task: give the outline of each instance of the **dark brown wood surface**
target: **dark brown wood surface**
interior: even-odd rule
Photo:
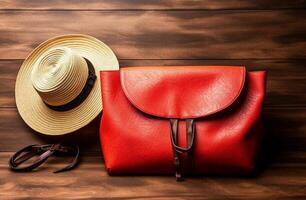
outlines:
[[[142,10],[132,11],[60,11],[19,11],[0,11],[0,29],[1,33],[0,38],[1,45],[0,50],[0,59],[23,59],[35,47],[43,41],[53,36],[71,33],[83,33],[92,35],[108,43],[120,59],[252,59],[303,59],[306,54],[305,48],[306,43],[304,39],[306,34],[305,28],[306,24],[306,14],[303,10],[288,10],[237,10],[199,11],[183,10],[151,11]]]
[[[0,182],[1,186],[0,195],[6,199],[19,197],[23,199],[54,199],[77,198],[88,199],[92,198],[103,199],[170,199],[176,200],[185,199],[211,199],[215,200],[232,199],[250,199],[254,200],[265,199],[280,199],[305,200],[305,177],[301,175],[306,173],[305,165],[301,165],[298,163],[275,163],[271,165],[257,177],[232,177],[202,176],[190,178],[184,182],[178,183],[172,177],[166,176],[124,176],[112,177],[108,176],[103,167],[101,156],[88,155],[84,158],[78,169],[67,173],[53,175],[52,171],[64,166],[57,161],[52,159],[38,171],[29,175],[13,173],[7,170],[6,160],[10,153],[2,153],[0,156],[0,174],[1,178]]]
[[[220,0],[216,1],[204,0],[148,0],[144,1],[140,0],[105,0],[101,2],[97,0],[88,0],[84,1],[80,0],[75,0],[72,2],[69,0],[50,0],[46,1],[34,0],[29,1],[27,0],[5,0],[0,2],[0,7],[6,10],[125,10],[180,10],[178,9],[185,10],[191,9],[194,10],[203,10],[236,9],[286,9],[293,8],[298,9],[305,8],[305,0],[272,0],[268,1],[262,0]]]
[[[0,199],[38,199],[42,198],[53,199],[73,198],[156,199],[306,199],[306,0],[283,1],[245,0],[195,1],[183,0],[112,0],[100,1],[94,0],[82,1],[78,0],[72,1],[5,0],[0,2]],[[267,93],[263,114],[266,127],[266,133],[260,170],[254,177],[235,177],[205,176],[189,178],[184,183],[176,183],[173,177],[140,176],[130,177],[110,177],[106,174],[100,149],[98,132],[100,116],[91,124],[75,133],[59,138],[47,137],[35,132],[26,126],[18,114],[14,98],[14,86],[17,73],[24,59],[38,44],[51,37],[70,33],[82,33],[94,36],[108,44],[115,52],[122,66],[157,65],[245,65],[250,70],[268,70]],[[63,166],[63,160],[52,160],[36,172],[24,174],[10,173],[7,164],[9,156],[18,149],[28,144],[53,142],[66,139],[81,143],[82,153],[82,162],[76,170],[61,174],[52,174],[52,170]]]

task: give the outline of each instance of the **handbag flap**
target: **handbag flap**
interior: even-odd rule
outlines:
[[[245,67],[237,66],[182,66],[174,67],[126,67],[120,69],[121,86],[128,100],[137,108],[143,112],[154,116],[166,118],[195,118],[207,116],[223,110],[229,106],[239,97],[244,85],[246,74]]]

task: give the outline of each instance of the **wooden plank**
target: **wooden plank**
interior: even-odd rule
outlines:
[[[83,157],[83,162],[79,165],[77,169],[67,172],[57,174],[53,174],[52,171],[64,166],[65,161],[58,159],[51,159],[36,172],[26,173],[14,173],[8,170],[7,161],[11,153],[0,153],[0,196],[10,199],[64,199],[68,198],[89,199],[93,198],[98,199],[171,199],[179,200],[182,199],[211,199],[215,200],[232,199],[249,199],[253,200],[266,199],[281,199],[304,200],[306,195],[306,165],[300,165],[288,163],[284,163],[270,166],[255,177],[231,177],[209,176],[189,177],[183,182],[175,182],[174,176],[108,176],[105,170],[101,157],[91,156]]]
[[[191,1],[185,0],[148,0],[144,1],[134,0],[108,0],[100,1],[96,0],[78,1],[74,1],[64,0],[60,1],[54,0],[43,1],[37,0],[32,1],[20,0],[6,0],[0,2],[0,9],[13,9],[46,10],[56,10],[60,9],[69,10],[127,10],[125,9],[134,10],[166,10],[189,9],[197,9],[195,10],[204,9],[208,10],[227,9],[272,9],[305,8],[306,6],[305,0],[277,1],[263,1],[241,0],[221,0],[217,1],[201,0],[195,0]]]
[[[28,128],[19,116],[15,108],[0,108],[0,151],[14,151],[26,145],[38,143],[48,143],[62,141],[68,141],[82,144],[82,148],[84,152],[100,152],[99,137],[99,126],[100,116],[91,124],[81,130],[78,131],[74,134],[62,137],[47,137],[35,132]],[[281,155],[289,151],[298,151],[306,153],[306,134],[305,136],[306,128],[305,122],[306,118],[306,108],[283,108],[278,107],[274,108],[264,108],[264,116],[266,124],[266,142],[267,150],[265,151],[266,157],[277,160],[286,159]]]
[[[255,11],[236,11],[230,10],[228,11],[122,11],[117,12],[105,11],[84,11],[80,12],[70,11],[0,11],[0,59],[24,59],[34,47],[46,39],[63,34],[74,33],[82,33],[94,36],[110,45],[120,59],[248,59],[252,58],[259,59],[306,59],[306,42],[305,38],[306,30],[306,14],[305,10]]]
[[[299,163],[306,163],[306,124],[305,125],[306,117],[306,108],[279,108],[276,107],[272,108],[265,108],[263,116],[265,128],[265,136],[264,141],[262,147],[262,151],[259,158],[261,160],[259,164],[263,167],[270,163],[274,163],[287,161]],[[293,154],[289,152],[297,152]],[[298,151],[301,154],[297,154]]]
[[[305,81],[306,77],[305,64],[304,60],[120,60],[121,66],[129,66],[166,65],[227,65],[246,65],[249,70],[267,70],[268,74],[267,85],[267,95],[265,104],[269,106],[306,106],[306,85]],[[0,107],[15,107],[14,92],[14,86],[18,70],[22,63],[22,60],[0,60]]]
[[[1,109],[0,107],[0,151],[12,151],[27,145],[32,144],[51,143],[64,142],[81,143],[81,147],[86,151],[100,151],[99,140],[99,130],[101,115],[96,118],[95,120],[85,127],[78,131],[73,134],[69,134],[64,136],[55,137],[42,135],[34,131],[27,126],[19,115],[16,108],[11,108]]]

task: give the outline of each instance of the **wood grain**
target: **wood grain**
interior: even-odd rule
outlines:
[[[304,80],[306,79],[305,62],[302,60],[120,60],[121,66],[129,66],[166,65],[246,65],[249,70],[265,70],[268,72],[267,87],[267,95],[265,105],[270,106],[306,106],[306,84]],[[22,63],[22,60],[0,60],[0,107],[15,107],[14,90],[15,82],[18,70]]]
[[[82,1],[54,0],[47,1],[33,0],[5,0],[0,2],[0,199],[70,199],[74,198],[91,199],[218,199],[281,199],[306,200],[306,65],[306,0],[269,0],[221,0],[217,1],[199,0],[107,0],[103,1],[93,0]],[[177,65],[246,65],[249,70],[268,70],[267,95],[263,112],[266,130],[260,161],[261,170],[254,177],[232,177],[204,176],[189,178],[184,183],[176,183],[173,176],[141,176],[109,177],[105,171],[99,143],[100,115],[90,124],[77,132],[61,137],[47,137],[33,131],[22,121],[15,107],[14,98],[14,86],[17,73],[24,58],[40,43],[51,37],[71,33],[80,33],[92,35],[105,42],[113,49],[120,60],[120,66]],[[9,171],[7,163],[10,155],[23,146],[36,143],[50,143],[59,141],[68,141],[81,144],[82,154],[82,162],[78,168],[70,172],[54,175],[52,171],[64,166],[65,160],[52,158],[36,172],[19,174]]]
[[[81,143],[82,148],[86,151],[100,151],[99,140],[99,127],[100,123],[101,115],[100,115],[90,124],[74,133],[63,136],[46,136],[38,133],[29,128],[23,121],[19,115],[16,108],[0,108],[0,151],[14,151],[25,146],[32,144],[55,143],[62,142],[77,143]]]
[[[0,108],[0,151],[14,151],[26,145],[38,143],[46,143],[62,141],[69,141],[75,143],[81,143],[82,145],[83,151],[100,152],[99,137],[99,124],[100,116],[91,124],[75,133],[62,137],[47,137],[35,132],[26,126],[26,125],[19,116],[15,108]],[[306,134],[305,136],[306,128],[306,108],[283,108],[277,107],[275,108],[265,108],[263,115],[265,119],[266,133],[266,137],[268,148],[267,153],[272,153],[267,156],[272,159],[281,159],[284,152],[289,151],[300,151],[306,153]]]
[[[44,10],[56,10],[60,9],[71,10],[136,10],[166,10],[189,9],[194,9],[198,10],[205,9],[209,10],[224,9],[272,9],[305,8],[306,4],[305,0],[292,0],[288,1],[284,0],[279,1],[273,0],[266,1],[264,0],[259,0],[255,1],[251,0],[220,0],[216,1],[202,0],[192,0],[194,1],[186,0],[148,0],[144,1],[138,0],[106,0],[102,1],[94,0],[78,1],[60,0],[62,1],[52,0],[45,1],[35,0],[30,1],[26,0],[5,0],[0,2],[0,9],[17,9]]]
[[[13,173],[7,169],[7,161],[11,153],[0,153],[0,196],[10,199],[18,197],[24,199],[64,199],[68,198],[89,199],[93,198],[98,199],[177,199],[212,199],[216,200],[231,199],[250,199],[254,200],[265,199],[285,199],[300,200],[304,199],[306,192],[305,188],[306,182],[306,164],[300,165],[293,163],[282,163],[272,165],[255,177],[234,177],[200,176],[196,178],[189,178],[184,182],[175,182],[174,176],[117,176],[109,177],[105,171],[103,163],[100,156],[89,155],[83,159],[83,161],[76,170],[54,175],[52,171],[64,166],[63,161],[55,159],[51,160],[36,172],[28,173]]]
[[[306,59],[306,43],[305,39],[306,31],[306,12],[302,10],[260,11],[214,11],[210,12],[200,11],[122,11],[115,12],[107,11],[84,11],[80,12],[68,11],[0,11],[0,59],[23,59],[29,54],[31,50],[43,41],[54,36],[71,33],[82,33],[91,35],[96,37],[112,47],[119,59],[253,59]]]

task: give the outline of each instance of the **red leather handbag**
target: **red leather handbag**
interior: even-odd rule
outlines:
[[[109,174],[163,174],[176,173],[177,180],[181,180],[181,174],[226,173],[246,173],[252,171],[263,133],[261,114],[265,92],[265,79],[266,75],[265,71],[247,72],[245,67],[233,66],[179,66],[177,67],[128,67],[122,68],[118,71],[102,71],[100,75],[102,88],[103,112],[100,129],[100,136],[102,149],[104,156],[106,168]]]

